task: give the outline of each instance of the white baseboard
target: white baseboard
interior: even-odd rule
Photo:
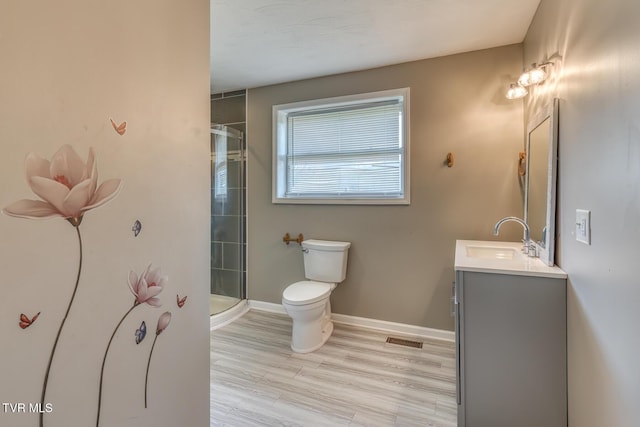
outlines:
[[[332,321],[338,323],[369,328],[392,333],[415,336],[425,338],[437,339],[455,342],[455,333],[451,331],[436,329],[413,325],[361,317],[355,316],[332,313]],[[287,314],[281,304],[272,303],[253,300],[249,300],[248,304],[250,309],[283,314]]]
[[[281,304],[272,303],[254,300],[248,300],[248,304],[250,309],[254,309],[263,311],[282,314],[286,314],[286,312]]]
[[[387,321],[361,317],[332,313],[332,321],[338,323],[369,328],[392,333],[415,336],[425,338],[444,340],[452,342],[455,342],[455,332],[430,328],[420,326]]]
[[[231,323],[243,315],[249,310],[249,306],[246,300],[242,300],[234,306],[218,314],[210,316],[210,332]]]

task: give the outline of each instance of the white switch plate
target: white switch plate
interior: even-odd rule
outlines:
[[[590,245],[590,211],[588,210],[576,209],[576,223],[575,230],[576,240],[585,244]]]

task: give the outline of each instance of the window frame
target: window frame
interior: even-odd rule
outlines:
[[[336,205],[410,205],[410,88],[402,88],[335,97],[282,104],[272,106],[272,204],[313,204]],[[286,160],[288,143],[287,119],[289,113],[347,106],[351,105],[355,107],[359,105],[398,98],[402,99],[402,121],[401,128],[402,142],[401,181],[403,192],[402,197],[377,196],[347,197],[289,197],[285,196],[287,183],[287,164]]]

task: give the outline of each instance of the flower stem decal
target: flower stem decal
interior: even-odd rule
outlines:
[[[80,232],[79,225],[75,227],[77,233],[79,248],[79,262],[76,280],[73,292],[68,304],[66,311],[57,333],[49,358],[45,374],[42,390],[40,404],[40,408],[45,408],[45,399],[49,376],[52,363],[61,333],[63,329],[72,305],[73,304],[78,287],[81,274],[83,255],[81,234]],[[41,411],[39,415],[39,423],[40,427],[43,427],[44,423],[44,413]]]
[[[149,370],[151,359],[156,342],[158,337],[168,326],[170,322],[171,318],[171,312],[164,312],[159,318],[157,326],[156,333],[150,352],[146,371],[145,380],[145,409],[147,408],[147,404],[148,378]]]
[[[100,416],[102,396],[102,390],[104,370],[107,356],[110,347],[114,337],[116,333],[120,326],[128,315],[133,311],[133,309],[139,305],[139,304],[136,300],[133,305],[124,315],[118,323],[113,332],[109,340],[103,359],[101,367],[99,386],[98,405],[96,424],[96,426],[99,426],[100,420]]]
[[[130,271],[128,280],[130,289],[135,297],[133,305],[123,316],[116,326],[110,338],[103,358],[100,375],[96,427],[99,427],[102,398],[104,370],[108,352],[117,331],[127,316],[138,306],[144,303],[156,307],[161,305],[159,300],[156,296],[162,291],[168,280],[167,276],[163,276],[159,268],[153,269],[150,264],[139,278],[134,271]]]

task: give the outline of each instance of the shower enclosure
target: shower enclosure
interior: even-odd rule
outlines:
[[[233,128],[223,125],[211,125],[211,280],[210,313],[212,315],[220,313],[232,307],[245,298],[246,268],[245,256],[246,252],[246,214],[245,201],[246,187],[245,170],[246,160],[243,133]]]

